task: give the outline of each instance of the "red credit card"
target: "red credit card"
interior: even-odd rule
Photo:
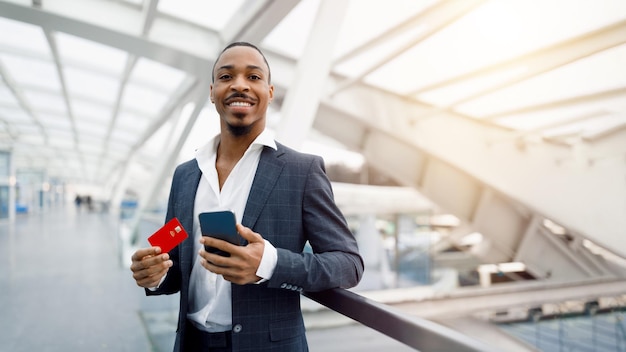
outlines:
[[[161,253],[167,253],[183,241],[183,240],[189,236],[180,223],[177,218],[173,218],[148,238],[149,243],[153,246],[159,246],[161,249]]]

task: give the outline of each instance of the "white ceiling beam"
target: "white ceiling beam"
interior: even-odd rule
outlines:
[[[158,14],[158,6],[159,0],[146,0],[144,5],[142,14],[143,18],[143,24],[141,34],[142,32],[142,37],[146,37],[149,33]]]
[[[626,99],[626,87],[624,88],[620,88],[603,91],[594,92],[589,94],[576,96],[564,99],[551,101],[546,103],[538,104],[500,112],[486,116],[482,119],[493,120],[508,116],[514,115],[525,114],[552,109],[573,106],[581,104],[597,102],[598,101],[623,97]]]
[[[462,1],[450,0],[439,2],[422,12],[407,23],[399,25],[397,29],[392,29],[377,41],[389,40],[409,30],[417,25],[423,28],[413,39],[400,47],[384,56],[366,70],[355,77],[347,79],[340,83],[331,95],[333,95],[358,83],[362,82],[365,77],[399,56],[406,51],[414,47],[421,42],[445,28],[477,7],[483,4],[487,0],[467,0]],[[362,50],[357,47],[357,51]]]
[[[65,116],[69,119],[73,142],[75,151],[76,151],[83,174],[84,175],[86,174],[85,159],[80,147],[78,133],[72,107],[62,66],[57,44],[54,35],[50,31],[44,30],[45,36],[52,55],[53,61],[60,84],[63,101],[67,112]]]
[[[493,148],[486,142],[487,138],[512,138],[515,132],[489,126],[451,114],[443,114],[437,118],[420,121],[419,126],[412,126],[406,121],[401,125],[381,127],[373,116],[368,116],[363,110],[369,108],[375,116],[386,115],[379,110],[400,111],[413,105],[389,96],[385,104],[374,107],[367,105],[370,101],[376,101],[377,91],[363,89],[359,95],[341,99],[325,100],[317,114],[314,127],[323,133],[336,139],[355,151],[364,152],[363,147],[375,145],[369,152],[376,151],[377,158],[367,158],[372,164],[388,166],[382,170],[405,186],[417,186],[421,181],[426,163],[417,161],[432,158],[443,160],[462,172],[472,176],[477,182],[500,192],[520,206],[553,220],[570,230],[622,256],[626,256],[626,252],[621,245],[621,231],[626,225],[626,205],[623,201],[626,197],[626,189],[623,182],[626,168],[623,160],[626,154],[626,130],[621,129],[594,145],[587,146],[586,155],[598,163],[579,165],[575,156],[569,150],[542,143],[533,145],[529,152],[520,151],[513,146]],[[392,164],[401,149],[405,156],[402,163]],[[410,161],[406,149],[411,144],[414,150]],[[368,102],[365,107],[352,107],[357,101]],[[447,204],[457,204],[452,193]],[[401,144],[405,149],[394,148]],[[350,111],[360,111],[356,115]]]
[[[110,138],[118,118],[122,99],[132,72],[137,63],[138,59],[137,55],[130,54],[127,59],[124,71],[120,80],[120,85],[112,113],[112,117],[108,125],[103,144],[103,151],[98,164],[98,172],[95,174],[105,174],[99,170],[102,166],[105,159],[109,153],[109,148],[111,143]],[[146,4],[143,8],[141,15],[143,24],[142,23],[141,37],[147,37],[153,24],[157,14],[158,0],[147,0]],[[128,156],[127,160],[131,160],[132,156]],[[126,175],[126,173],[122,171],[122,175]],[[127,165],[124,170],[128,169]]]
[[[594,141],[606,138],[609,136],[617,134],[626,131],[626,122],[625,122],[614,126],[608,129],[588,137],[584,135],[583,140],[586,141]],[[626,156],[626,151],[624,151],[622,155]]]
[[[211,67],[210,63],[215,57],[203,56],[198,54],[199,50],[195,51],[187,51],[139,37],[137,33],[130,33],[124,32],[60,14],[49,12],[5,2],[0,2],[0,16],[42,27],[44,30],[62,32],[90,40],[128,52],[129,54],[147,58],[160,63],[203,77],[210,74]],[[103,6],[110,2],[100,1],[89,1],[96,6]],[[143,23],[140,19],[140,15],[138,12],[136,20]],[[209,35],[205,32],[198,35]],[[186,26],[180,24],[181,28]],[[84,0],[76,3],[82,3]]]
[[[33,122],[39,129],[44,141],[44,145],[48,145],[48,135],[43,125],[37,116],[34,112],[31,106],[23,96],[21,91],[18,86],[10,75],[5,68],[2,62],[0,60],[0,74],[10,92],[12,93],[19,105],[24,111],[28,115],[32,118]]]
[[[171,173],[176,164],[178,156],[192,129],[210,94],[210,77],[199,82],[194,101],[194,108],[187,120],[179,136],[172,138],[175,142],[171,148],[163,157],[160,164],[155,168],[154,177],[151,178],[151,184],[146,185],[145,192],[139,199],[139,205],[130,228],[133,235],[132,244],[137,240],[136,230],[144,211],[153,204],[160,192],[166,179]]]
[[[301,0],[266,0],[262,1],[258,0],[247,0],[242,4],[237,13],[224,28],[220,34],[222,46],[231,42],[238,41],[247,41],[256,44],[260,44],[263,40],[296,6]]]
[[[518,74],[510,77],[504,83],[510,85],[544,72],[563,66],[594,54],[626,43],[626,21],[621,21],[589,33],[531,52],[506,61],[491,65],[423,87],[410,93],[412,96],[445,87],[469,81],[473,79],[490,75],[500,72],[517,72],[517,68],[522,67],[526,68]],[[494,89],[478,93],[482,96]],[[499,90],[504,85],[496,85]]]
[[[196,78],[187,77],[171,95],[169,99],[165,104],[163,108],[159,114],[148,127],[143,134],[131,148],[130,153],[126,156],[121,164],[125,169],[130,162],[141,148],[173,115],[176,110],[181,108],[190,98],[190,97],[197,87],[198,81]],[[107,180],[113,175],[107,175],[103,180]],[[116,171],[115,170],[111,170],[111,174]]]
[[[348,0],[340,0],[336,1],[321,1],[309,38],[307,45],[297,65],[296,76],[285,97],[281,111],[282,117],[277,129],[277,139],[290,146],[297,149],[306,138],[315,118],[318,106],[324,93],[324,87],[328,78],[332,62],[332,52],[337,39],[336,30],[341,24],[348,7]]]
[[[417,97],[421,93],[469,81],[473,79],[495,74],[499,72],[506,73],[505,77],[490,86],[474,92],[470,95],[444,106],[434,107],[417,118],[422,119],[431,117],[444,112],[451,112],[456,107],[462,104],[508,87],[515,84],[566,65],[597,53],[626,43],[626,21],[622,21],[592,32],[584,34],[578,37],[570,39],[547,48],[543,48],[507,61],[487,67],[424,87],[408,95]],[[482,119],[486,121],[503,116],[509,113],[501,113]],[[519,70],[522,66],[524,70]]]

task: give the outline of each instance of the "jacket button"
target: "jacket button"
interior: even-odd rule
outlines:
[[[238,324],[234,325],[232,330],[234,333],[238,333],[242,331],[242,326],[241,324]]]
[[[285,287],[286,289],[287,285],[286,283],[282,283],[280,287],[284,289]]]

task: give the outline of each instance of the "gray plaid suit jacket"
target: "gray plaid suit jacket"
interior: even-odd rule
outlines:
[[[330,183],[325,173],[323,161],[320,157],[297,152],[278,143],[277,150],[265,147],[262,153],[241,223],[260,234],[278,249],[278,261],[272,278],[262,284],[232,285],[233,351],[308,351],[300,303],[300,292],[305,291],[319,291],[336,287],[347,288],[355,286],[360,280],[364,267],[354,236],[349,229],[343,216],[335,204]],[[193,240],[191,236],[169,253],[174,264],[161,286],[155,291],[146,290],[147,295],[181,293],[177,334],[174,351],[184,351],[184,334],[188,304],[187,299],[192,264],[196,254],[193,250]],[[166,221],[177,216],[183,226],[190,231],[193,226],[193,205],[201,173],[195,159],[178,166],[174,174],[171,188]],[[313,249],[313,253],[302,253],[307,240]]]

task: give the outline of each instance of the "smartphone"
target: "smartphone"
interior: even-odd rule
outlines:
[[[202,235],[221,239],[236,245],[240,245],[241,238],[236,229],[236,219],[234,213],[231,211],[215,211],[213,212],[205,212],[199,214],[199,221]],[[230,253],[218,249],[213,247],[205,246],[205,250],[208,252],[215,253],[224,256],[229,257]]]

